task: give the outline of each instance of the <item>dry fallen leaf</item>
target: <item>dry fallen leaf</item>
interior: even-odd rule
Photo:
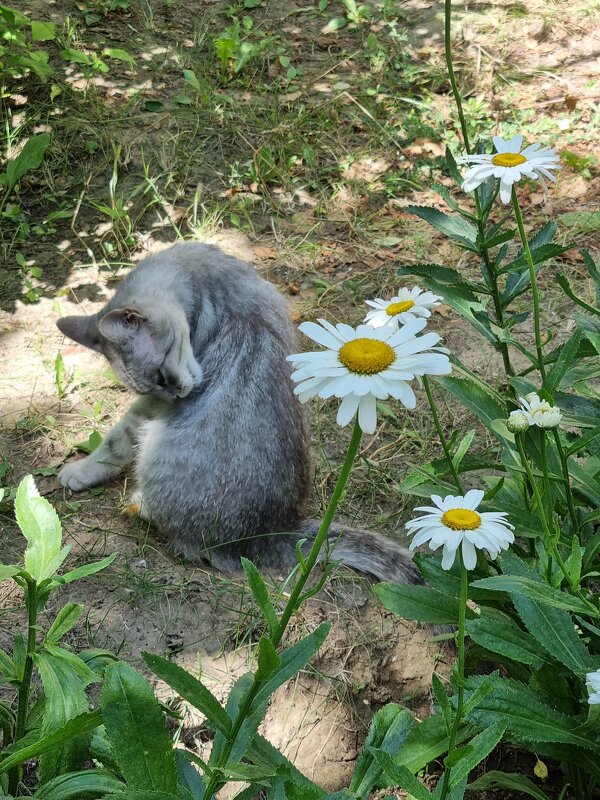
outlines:
[[[277,252],[272,248],[268,246],[264,245],[255,245],[253,248],[254,254],[260,259],[275,259],[277,256]]]
[[[437,313],[444,319],[448,318],[452,316],[452,310],[450,306],[444,304],[440,304],[439,306],[433,308],[433,313]]]

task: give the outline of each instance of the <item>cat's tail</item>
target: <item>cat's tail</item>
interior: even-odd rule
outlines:
[[[408,550],[390,539],[376,532],[355,528],[335,523],[330,527],[326,546],[322,549],[321,560],[339,561],[344,565],[373,576],[379,580],[411,584],[423,584],[423,580]],[[309,519],[303,522],[299,530],[300,534],[310,542],[316,537],[320,524],[318,520]]]

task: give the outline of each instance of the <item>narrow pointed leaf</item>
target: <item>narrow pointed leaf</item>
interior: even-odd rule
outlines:
[[[383,751],[374,748],[370,748],[373,756],[381,771],[385,773],[390,785],[396,786],[406,791],[416,800],[432,800],[432,795],[404,765],[398,765],[389,754]]]
[[[98,710],[79,715],[79,716],[70,720],[58,730],[19,750],[12,753],[0,762],[0,774],[5,773],[15,766],[52,750],[75,737],[84,735],[102,724],[102,713]]]
[[[241,558],[243,568],[249,583],[255,600],[263,614],[269,629],[270,635],[273,636],[278,628],[278,621],[276,612],[270,599],[268,590],[263,579],[255,565],[249,559]]]
[[[60,775],[49,781],[37,790],[33,795],[36,800],[90,800],[103,797],[110,792],[118,791],[124,788],[123,781],[103,770],[89,770]]]
[[[188,672],[174,663],[162,657],[145,652],[141,655],[152,672],[167,683],[175,692],[205,715],[209,725],[225,734],[229,733],[232,723],[230,718],[223,707],[210,691],[199,681]]]

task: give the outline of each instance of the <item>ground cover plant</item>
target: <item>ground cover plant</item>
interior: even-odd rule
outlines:
[[[73,747],[71,736],[84,734],[85,718],[58,731],[62,764],[53,776],[44,769],[44,734],[61,726],[50,714],[56,699],[41,673],[43,694],[53,701],[33,708],[28,739],[6,711],[5,791],[48,797],[210,797],[228,785],[239,797],[366,797],[381,786],[401,787],[414,797],[527,793],[535,797],[593,797],[597,782],[598,558],[598,274],[594,252],[597,211],[571,202],[553,219],[539,207],[540,185],[559,165],[575,189],[594,186],[595,160],[582,145],[593,134],[596,107],[569,93],[561,127],[521,110],[514,98],[520,80],[518,59],[497,66],[506,90],[493,111],[477,88],[482,77],[461,53],[457,79],[451,59],[450,8],[446,5],[446,64],[435,34],[418,58],[406,48],[415,32],[397,4],[322,3],[293,9],[273,27],[266,3],[239,3],[197,20],[190,45],[162,53],[124,32],[154,31],[176,4],[122,2],[73,5],[65,22],[2,9],[6,148],[2,186],[3,248],[9,269],[3,279],[3,301],[9,307],[20,294],[30,321],[40,314],[48,290],[59,303],[66,264],[45,266],[49,243],[63,235],[68,249],[76,242],[91,272],[75,286],[76,297],[96,299],[104,276],[120,273],[147,239],[210,235],[224,223],[260,243],[255,250],[268,263],[282,259],[271,273],[296,301],[304,330],[341,357],[352,378],[357,360],[400,346],[379,328],[355,328],[371,303],[370,323],[393,316],[423,346],[441,331],[448,353],[438,351],[435,371],[413,362],[409,389],[375,379],[366,393],[330,386],[321,374],[300,394],[340,397],[317,408],[323,506],[364,522],[412,518],[413,497],[425,498],[427,520],[408,522],[414,543],[437,550],[415,556],[428,587],[378,586],[378,599],[399,616],[457,630],[457,660],[450,676],[442,669],[432,677],[433,714],[417,722],[406,697],[363,715],[369,732],[334,794],[328,795],[321,775],[303,776],[256,732],[272,692],[327,647],[326,626],[311,624],[290,643],[283,638],[289,621],[303,618],[315,589],[327,590],[329,571],[307,584],[317,550],[282,584],[244,564],[254,600],[237,630],[252,642],[253,666],[224,699],[175,663],[178,645],[145,658],[145,665],[200,711],[213,748],[181,758],[145,680],[124,662],[87,664],[95,679],[67,654],[78,712],[88,706],[82,685],[103,682],[90,749]],[[68,447],[61,435],[65,400],[85,390],[86,378],[38,342],[59,408],[29,405],[15,421],[23,451],[37,447],[36,478],[46,492]],[[311,65],[293,45],[296,16],[309,21],[325,49],[346,36],[334,59],[307,77]],[[98,443],[106,401],[98,391],[70,443],[85,451]],[[29,648],[16,644],[12,663],[50,662],[46,638],[29,635]],[[17,465],[12,447],[4,460],[6,521],[26,458]],[[158,596],[144,572],[149,548],[133,556],[126,577],[141,593]],[[80,501],[54,496],[73,537],[85,519]],[[341,428],[358,417],[339,484]],[[149,743],[118,709],[129,709],[158,735]],[[383,166],[360,152],[373,137],[380,137]],[[43,762],[16,787],[18,765],[40,755]],[[463,339],[494,365],[492,373],[457,346]],[[559,5],[541,15],[548,29],[565,25]],[[501,24],[521,24],[528,11],[510,5]],[[540,149],[553,145],[556,128],[563,131],[560,160]],[[324,84],[326,102],[312,101],[305,83]],[[151,88],[130,88],[143,62]],[[310,380],[311,355],[298,361],[299,381]],[[20,687],[28,683],[6,658],[6,676]],[[30,479],[19,489],[21,506],[36,496]],[[349,329],[314,326],[317,317],[354,325]],[[139,650],[157,651],[155,637],[129,654],[139,665]],[[239,596],[239,584],[224,584],[218,597]],[[23,113],[17,89],[32,93]],[[432,295],[403,292],[416,283]],[[26,563],[17,578],[35,580]],[[135,124],[144,124],[144,143],[136,139]],[[377,379],[383,362],[368,366]],[[464,81],[476,88],[461,98]],[[98,769],[81,768],[93,756]],[[114,26],[107,41],[101,26]],[[101,492],[87,503],[106,502]],[[384,163],[391,146],[395,164]],[[585,5],[582,20],[596,12]]]

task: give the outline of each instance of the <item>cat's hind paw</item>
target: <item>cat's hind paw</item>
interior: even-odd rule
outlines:
[[[136,490],[131,496],[128,503],[123,507],[122,512],[124,514],[131,517],[138,517],[145,521],[150,522],[150,514],[146,504],[144,503],[142,494],[140,490]]]

